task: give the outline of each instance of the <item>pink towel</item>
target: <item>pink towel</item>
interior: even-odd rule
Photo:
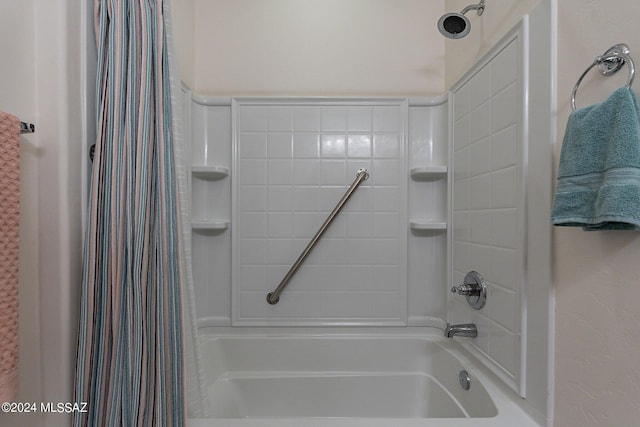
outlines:
[[[18,389],[18,280],[19,258],[19,156],[20,122],[16,117],[0,111],[0,402],[7,402],[15,399]]]

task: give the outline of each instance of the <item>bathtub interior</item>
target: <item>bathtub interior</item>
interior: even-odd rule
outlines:
[[[440,343],[437,336],[403,337],[366,333],[327,333],[292,331],[275,331],[268,333],[258,332],[239,334],[211,334],[203,337],[202,350],[205,356],[210,402],[209,412],[212,418],[455,418],[489,418],[499,415],[495,403],[482,383],[474,379],[469,390],[465,390],[459,385],[458,374],[463,369],[473,372]]]

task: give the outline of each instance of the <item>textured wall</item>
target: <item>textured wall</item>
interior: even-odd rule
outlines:
[[[638,283],[640,276],[640,235],[635,232],[603,232],[585,233],[580,230],[555,229],[556,335],[555,425],[572,427],[611,426],[624,427],[637,426],[640,418],[640,370],[638,363],[640,356],[640,298]],[[570,94],[576,80],[596,55],[600,55],[611,45],[622,42],[628,44],[638,67],[640,63],[640,33],[636,30],[640,19],[640,3],[634,0],[561,0],[558,4],[558,140],[562,138],[570,107]],[[620,76],[605,78],[593,71],[583,83],[577,97],[578,107],[605,99],[610,92],[624,83],[628,75],[625,68]],[[636,78],[635,90],[640,90],[640,82]]]
[[[429,0],[287,0],[195,0],[195,91],[202,94],[267,95],[440,95],[444,89],[444,43],[434,24],[442,11],[442,2]]]

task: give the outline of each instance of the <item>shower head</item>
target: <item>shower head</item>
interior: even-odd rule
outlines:
[[[457,39],[465,37],[470,32],[471,26],[469,19],[464,15],[471,10],[476,10],[479,17],[483,14],[486,0],[481,0],[479,4],[470,5],[466,7],[459,13],[447,13],[440,18],[438,22],[438,29],[446,38]]]

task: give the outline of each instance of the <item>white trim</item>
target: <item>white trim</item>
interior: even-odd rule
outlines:
[[[551,151],[550,161],[553,165],[553,147],[555,146],[557,135],[557,116],[555,113],[558,109],[557,105],[558,65],[558,54],[557,50],[558,42],[558,25],[557,0],[544,0],[549,3],[550,11],[550,51],[551,71],[550,76],[551,90],[550,137],[551,145],[549,148]],[[555,290],[553,282],[550,282],[550,287],[548,297],[548,319],[549,323],[547,329],[547,391],[546,414],[546,423],[547,427],[553,427],[553,422],[555,409],[554,405],[555,389],[555,316],[556,311],[555,296]],[[553,268],[551,263],[550,272],[550,276],[553,277]]]
[[[192,91],[191,96],[192,101],[198,104],[208,106],[231,106],[233,97],[217,96],[205,96],[199,95],[193,92]]]
[[[437,328],[443,330],[446,328],[446,321],[443,319],[431,316],[409,316],[408,321],[408,326],[413,327],[432,327]]]
[[[448,101],[448,92],[442,95],[431,97],[411,97],[407,98],[403,97],[351,97],[347,96],[343,97],[288,97],[270,96],[264,97],[254,96],[211,96],[192,93],[191,98],[197,104],[208,106],[231,106],[233,100],[238,100],[244,102],[250,102],[254,100],[261,103],[280,102],[284,101],[299,104],[322,102],[353,102],[358,103],[363,102],[375,102],[377,101],[386,103],[390,101],[401,99],[407,99],[409,107],[430,106],[435,106],[443,104]]]
[[[527,226],[528,222],[530,205],[527,187],[529,171],[529,144],[530,98],[530,57],[529,16],[525,15],[521,20],[520,43],[519,48],[520,54],[518,59],[519,65],[522,69],[522,79],[519,83],[519,92],[523,97],[520,104],[522,108],[520,120],[522,125],[520,132],[522,152],[520,156],[522,163],[520,174],[519,203],[524,208],[520,216],[518,228],[519,240],[518,246],[522,248],[522,257],[517,261],[521,263],[519,270],[519,280],[522,285],[520,297],[521,312],[520,323],[519,379],[519,392],[521,397],[526,398],[527,361],[528,311],[527,297],[529,285],[527,279],[528,253],[529,255]]]
[[[202,317],[197,319],[197,329],[199,330],[204,328],[213,327],[227,327],[231,326],[231,318],[224,316],[209,316],[207,317]]]
[[[408,102],[410,107],[435,106],[444,104],[448,102],[448,93],[446,92],[440,95],[433,97],[409,97]]]

